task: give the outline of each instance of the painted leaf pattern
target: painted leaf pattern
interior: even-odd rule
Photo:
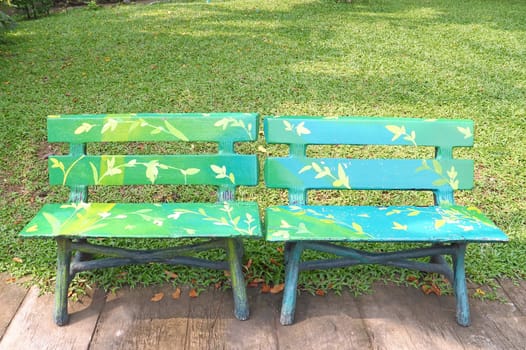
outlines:
[[[87,237],[132,237],[153,238],[186,237],[190,235],[194,237],[221,237],[238,236],[257,237],[262,235],[259,220],[254,219],[259,217],[258,204],[250,202],[225,202],[223,203],[168,203],[158,204],[106,203],[89,203],[47,204],[41,211],[25,228],[22,235],[27,237],[58,236]],[[212,228],[209,223],[214,224]]]
[[[332,170],[328,166],[321,165],[316,162],[313,162],[309,165],[305,166],[299,170],[298,175],[312,170],[317,174],[313,177],[316,179],[327,177],[333,180],[332,185],[335,187],[341,187],[351,189],[349,181],[349,177],[346,173],[342,164],[338,164],[337,169],[337,176],[333,174]]]
[[[416,207],[397,206],[389,207],[359,206],[274,206],[267,209],[266,219],[267,223],[266,239],[272,241],[303,240],[352,241],[435,241],[439,239],[443,241],[467,240],[480,241],[494,241],[506,240],[505,234],[496,227],[493,222],[486,217],[476,207],[450,206]]]
[[[157,141],[161,140],[170,141],[188,141],[197,139],[205,141],[220,141],[232,138],[241,141],[256,140],[256,134],[257,114],[251,113],[168,113],[131,114],[79,115],[63,115],[49,116],[49,139],[53,142],[84,142],[107,141]],[[201,128],[195,128],[196,123],[202,124]]]

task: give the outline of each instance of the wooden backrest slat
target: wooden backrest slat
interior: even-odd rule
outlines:
[[[265,122],[265,135],[267,143],[299,144],[336,144],[359,145],[397,145],[446,147],[473,146],[473,122],[469,120],[446,120],[407,118],[344,117],[334,118],[312,117],[266,117]]]
[[[436,190],[452,188],[454,190],[469,189],[473,188],[473,178],[472,174],[473,160],[442,160],[438,161],[433,159],[422,160],[410,159],[352,159],[283,157],[281,158],[269,158],[265,165],[265,181],[267,186],[273,188],[288,188],[297,190],[320,189],[388,190]]]
[[[156,142],[163,141],[195,141],[228,142],[252,141],[257,139],[257,114],[249,113],[181,113],[177,114],[171,113],[143,113],[139,114],[72,115],[57,115],[48,117],[48,142],[57,142],[83,143],[92,142],[115,142],[152,141]]]
[[[198,184],[221,185],[257,185],[258,164],[256,155],[245,155],[227,154],[225,155],[99,155],[75,156],[50,156],[49,161],[50,184],[55,185],[130,185],[153,184]]]

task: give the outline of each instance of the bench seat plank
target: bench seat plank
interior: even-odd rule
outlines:
[[[85,203],[51,204],[45,205],[21,233],[21,237],[57,237],[78,238],[101,237],[124,238],[177,238],[181,237],[192,238],[205,237],[209,238],[222,237],[261,237],[262,233],[260,225],[258,206],[256,202],[226,202],[222,203],[164,203],[160,204],[118,203]]]
[[[373,206],[312,206],[308,205],[298,206],[273,206],[266,209],[266,239],[270,241],[357,241],[380,242],[456,242],[461,241],[484,242],[502,242],[508,240],[507,236],[475,207],[468,207],[455,205],[449,206],[432,206],[428,207],[404,206],[377,207]]]

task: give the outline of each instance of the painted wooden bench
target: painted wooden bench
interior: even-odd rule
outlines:
[[[55,239],[58,246],[55,321],[59,326],[68,322],[67,299],[69,282],[77,273],[93,269],[153,262],[230,270],[235,307],[235,316],[241,320],[248,319],[249,311],[240,258],[243,254],[242,238],[258,238],[262,236],[257,203],[235,201],[235,187],[242,185],[256,185],[258,181],[258,163],[255,155],[235,154],[234,142],[252,141],[257,138],[258,114],[218,113],[214,114],[133,114],[111,115],[60,115],[48,117],[48,141],[70,143],[70,154],[49,156],[49,175],[51,184],[69,186],[71,190],[68,202],[60,204],[46,204],[23,230],[21,236],[26,238],[43,237]],[[218,187],[216,203],[93,203],[88,201],[88,186],[153,185],[214,185]],[[170,154],[168,145],[166,154],[132,154],[122,155],[86,153],[88,143],[113,142],[213,142],[218,144],[218,152],[214,154]],[[156,250],[135,250],[119,248],[99,243],[101,238],[137,238],[186,239],[186,245]],[[191,253],[219,248],[226,252],[224,261],[211,261],[191,256]],[[187,238],[203,238],[205,243],[195,243]]]
[[[453,283],[457,308],[457,322],[464,326],[470,325],[470,318],[464,266],[465,252],[469,242],[506,242],[508,237],[475,207],[455,205],[453,191],[471,189],[473,185],[474,164],[472,160],[454,159],[453,147],[468,147],[473,145],[473,122],[466,120],[438,120],[348,117],[333,118],[311,117],[266,117],[264,123],[267,144],[289,144],[290,154],[286,157],[268,157],[265,164],[265,182],[268,187],[288,189],[289,204],[282,206],[273,206],[266,209],[266,240],[285,242],[285,286],[280,321],[284,325],[293,324],[299,272],[304,270],[334,268],[361,264],[380,264],[442,274]],[[308,205],[307,192],[312,189],[387,190],[415,190],[432,191],[435,202],[428,206],[362,206]],[[433,147],[436,154],[428,159],[383,159],[315,158],[307,156],[307,145],[374,145],[415,147],[420,146]],[[369,252],[351,248],[352,244],[342,245],[337,242],[403,242],[422,243],[422,247],[394,252]],[[302,254],[306,249],[334,254],[336,258],[302,261]],[[446,256],[452,257],[452,268],[447,262]],[[427,262],[420,259],[430,257]]]

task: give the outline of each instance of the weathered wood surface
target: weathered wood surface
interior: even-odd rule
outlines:
[[[0,349],[247,349],[504,349],[524,349],[526,345],[526,282],[513,283],[505,280],[501,281],[502,289],[498,291],[503,303],[470,299],[473,326],[465,328],[457,325],[454,317],[455,303],[453,296],[427,296],[417,289],[376,284],[372,294],[356,298],[346,292],[341,296],[331,294],[321,297],[302,293],[298,298],[296,322],[287,327],[279,325],[279,311],[282,295],[261,294],[259,289],[249,288],[251,318],[247,321],[237,321],[233,315],[233,303],[230,291],[211,290],[202,293],[196,298],[190,298],[185,288],[178,299],[172,298],[173,286],[127,289],[105,296],[100,290],[82,303],[72,303],[70,324],[64,327],[55,326],[52,319],[53,295],[38,296],[37,288],[27,289],[8,282],[8,276],[3,274],[0,283],[0,294],[2,305],[0,313],[0,325],[5,325],[5,331],[0,342]],[[165,296],[158,303],[150,300],[159,292]]]
[[[12,319],[14,314],[15,314],[23,301],[27,293],[27,289],[15,283],[13,279],[6,273],[0,273],[0,301],[1,305],[0,310],[0,339],[2,339],[4,334]]]
[[[98,290],[91,298],[86,298],[83,303],[71,303],[70,308],[72,312],[71,324],[66,327],[59,327],[55,325],[52,315],[54,296],[50,294],[40,296],[37,288],[33,287],[29,291],[6,331],[0,345],[0,349],[77,349],[84,349],[88,348],[94,330],[102,307],[105,301],[104,294]]]

